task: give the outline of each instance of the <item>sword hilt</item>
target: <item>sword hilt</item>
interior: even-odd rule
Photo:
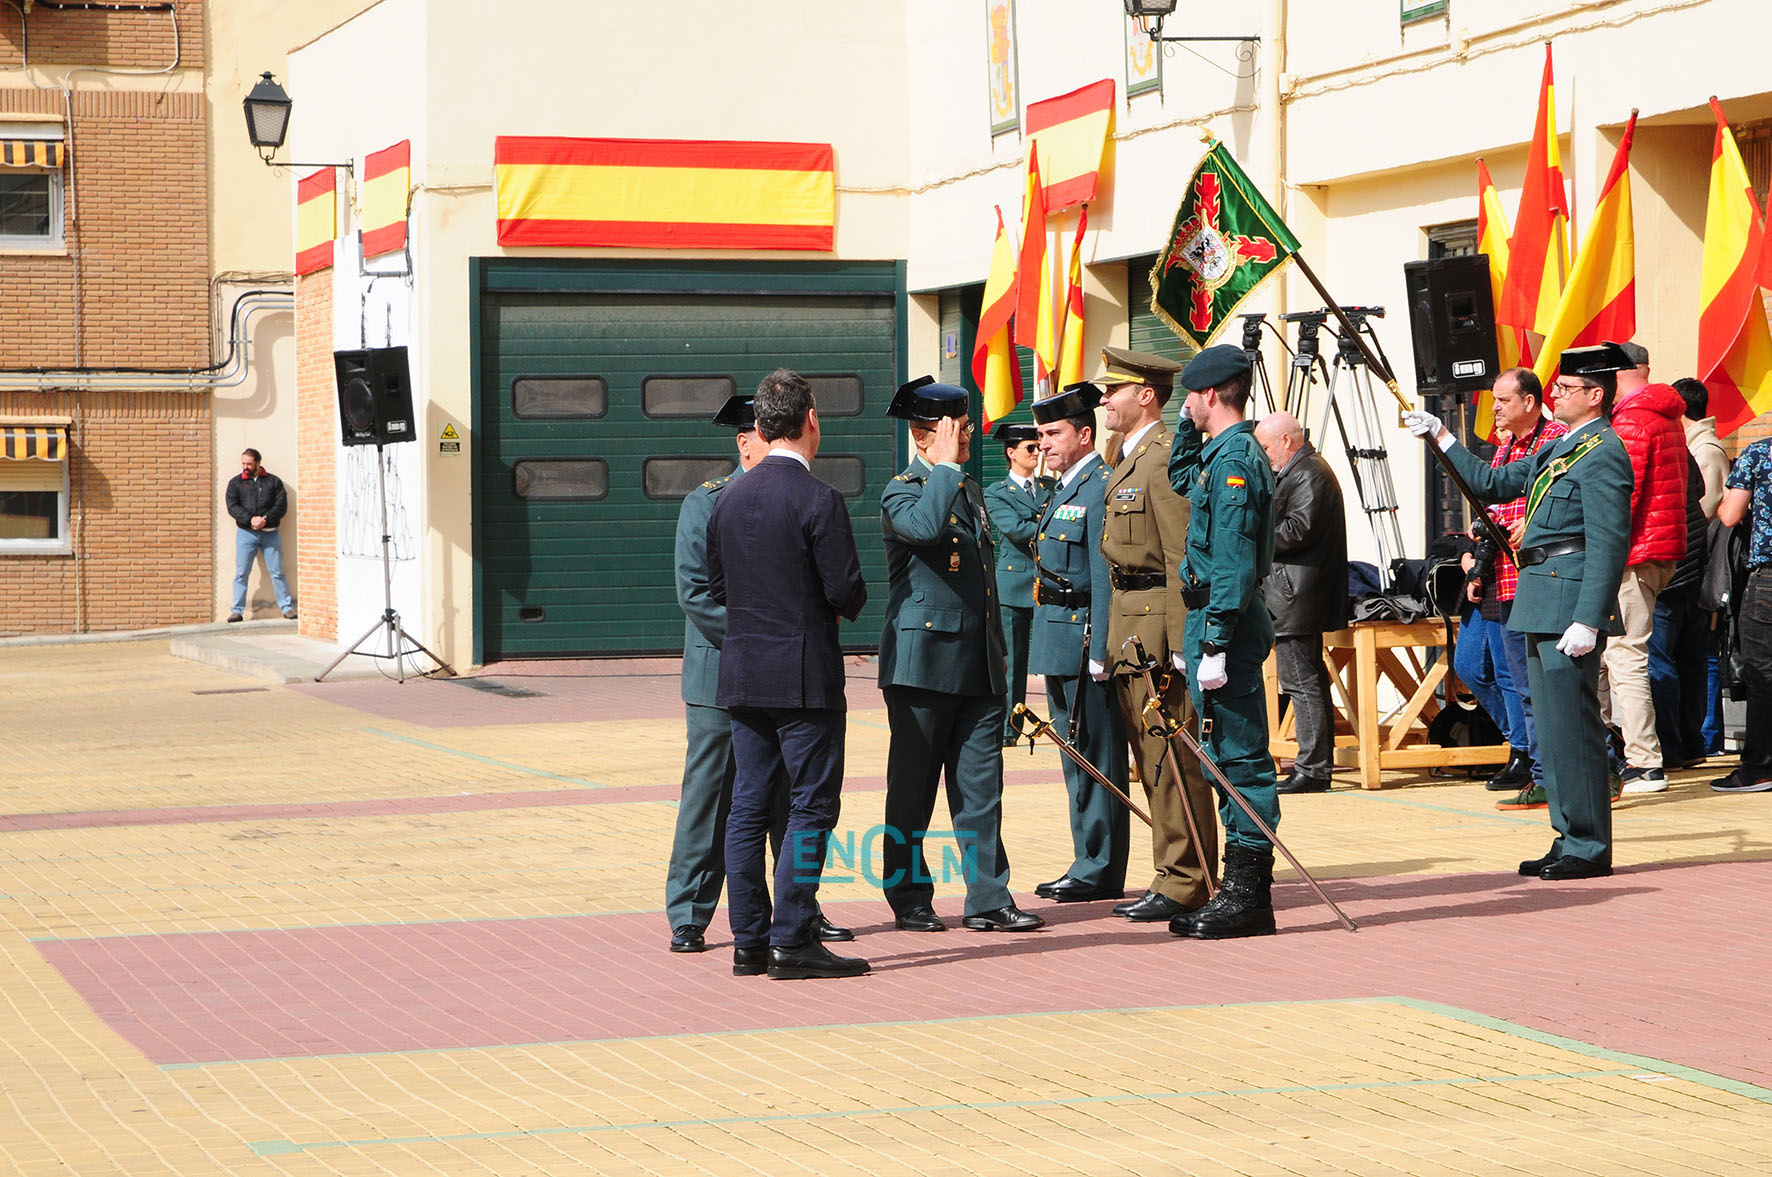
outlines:
[[[1139,673],[1158,670],[1158,663],[1148,653],[1137,636],[1133,635],[1127,638],[1121,645],[1121,665],[1128,666],[1133,673]],[[1129,662],[1124,656],[1127,645],[1133,647],[1133,660]]]

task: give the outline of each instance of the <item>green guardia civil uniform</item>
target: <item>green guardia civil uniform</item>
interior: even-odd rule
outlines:
[[[1024,487],[1008,476],[984,489],[988,518],[997,535],[996,585],[998,602],[1008,661],[1006,704],[1008,714],[1025,701],[1034,606],[1032,594],[1035,577],[1034,543],[1039,520],[1052,484],[1046,479],[1030,479]],[[1013,725],[1006,723],[1004,736],[1007,741],[1015,736]]]
[[[930,465],[918,454],[882,491],[882,525],[889,576],[889,591],[879,658],[879,676],[891,731],[886,774],[885,825],[893,832],[883,839],[881,877],[886,898],[897,915],[929,905],[934,889],[923,847],[940,781],[945,773],[953,842],[958,842],[967,877],[966,916],[1010,906],[1009,863],[1001,837],[1006,659],[996,597],[995,559],[980,488],[955,464]]]
[[[1274,644],[1274,629],[1259,586],[1273,565],[1274,529],[1272,511],[1274,480],[1271,465],[1254,435],[1254,423],[1243,420],[1207,441],[1182,408],[1169,467],[1171,485],[1191,502],[1186,564],[1180,572],[1189,606],[1184,637],[1184,655],[1189,667],[1189,693],[1202,719],[1203,747],[1241,795],[1271,828],[1278,827],[1279,815],[1262,668]],[[1271,842],[1240,807],[1221,796],[1219,808],[1227,845],[1271,854]],[[1203,655],[1224,652],[1228,682],[1213,691],[1201,691],[1196,670]]]
[[[1039,570],[1039,602],[1034,610],[1029,669],[1044,676],[1055,729],[1067,738],[1076,715],[1076,748],[1109,780],[1124,791],[1128,784],[1128,752],[1123,723],[1106,684],[1091,677],[1086,659],[1105,666],[1109,659],[1107,613],[1113,595],[1109,567],[1101,549],[1109,469],[1099,455],[1090,452],[1069,478],[1058,481],[1038,522],[1036,545]],[[1067,756],[1063,760],[1075,859],[1065,875],[1091,887],[1117,892],[1124,888],[1129,846],[1129,816],[1125,805]]]
[[[1543,548],[1573,548],[1521,568],[1508,626],[1526,637],[1528,684],[1539,729],[1554,735],[1540,742],[1550,819],[1557,834],[1552,856],[1573,856],[1610,866],[1612,858],[1611,800],[1606,737],[1598,699],[1598,673],[1608,634],[1618,633],[1617,598],[1629,545],[1629,518],[1634,475],[1624,443],[1602,418],[1583,424],[1525,459],[1494,469],[1460,445],[1454,443],[1446,454],[1478,497],[1490,501],[1529,498],[1520,553]],[[1600,634],[1592,652],[1572,660],[1555,647],[1568,626],[1578,621]]]

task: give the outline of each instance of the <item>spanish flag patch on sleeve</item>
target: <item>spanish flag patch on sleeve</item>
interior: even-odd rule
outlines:
[[[1241,487],[1245,485],[1245,481],[1244,477],[1237,475],[1227,475],[1225,486],[1230,487]]]

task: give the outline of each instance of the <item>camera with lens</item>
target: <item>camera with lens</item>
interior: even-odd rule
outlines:
[[[1487,580],[1493,577],[1495,561],[1499,555],[1499,549],[1491,537],[1484,535],[1476,541],[1472,551],[1473,566],[1470,572],[1470,578]]]

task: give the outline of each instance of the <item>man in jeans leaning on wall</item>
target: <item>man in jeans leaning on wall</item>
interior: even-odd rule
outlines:
[[[242,474],[228,482],[225,494],[226,508],[236,523],[236,571],[231,609],[226,621],[234,623],[243,621],[247,601],[248,581],[256,556],[262,552],[280,610],[285,618],[295,619],[297,615],[284,572],[278,527],[287,510],[287,495],[282,481],[263,467],[260,452],[249,447],[242,453]]]

